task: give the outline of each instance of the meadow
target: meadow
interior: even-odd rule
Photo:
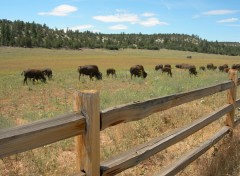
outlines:
[[[115,51],[96,49],[68,50],[64,49],[60,50],[46,49],[0,47],[0,129],[6,128],[28,123],[45,118],[50,118],[73,111],[73,91],[78,90],[88,90],[92,89],[100,91],[100,110],[118,105],[183,92],[218,84],[228,80],[228,74],[217,71],[198,71],[198,76],[190,77],[188,71],[176,69],[174,65],[183,63],[196,65],[197,68],[212,63],[217,66],[224,64],[232,65],[239,62],[240,56],[229,56],[166,50],[162,49],[157,51],[127,49]],[[158,136],[163,135],[187,124],[200,117],[206,115],[226,103],[226,91],[176,107],[153,115],[143,120],[115,126],[101,132],[101,160],[105,159]],[[0,175],[71,175],[76,171],[74,144],[74,139],[70,138],[47,146],[0,159]],[[178,175],[218,175],[232,171],[231,175],[237,175],[239,170],[236,166],[240,157],[236,149],[240,149],[237,135],[236,140],[224,139],[219,145],[214,147],[184,170]],[[187,150],[193,148],[216,132],[223,124],[223,118],[168,149],[161,152],[138,165],[123,172],[118,175],[153,175],[177,158]],[[40,81],[34,84],[30,80],[27,85],[23,85],[22,71],[28,68],[44,68],[49,66],[53,71],[53,79],[44,84]],[[79,81],[77,69],[79,65],[96,64],[103,74],[103,80],[99,81],[95,80],[91,81],[88,77],[82,77]],[[148,74],[147,79],[137,78],[130,79],[129,68],[136,64],[142,64]],[[154,67],[158,64],[172,64],[173,78],[159,72],[155,72]],[[116,68],[118,78],[106,77],[106,68]],[[232,152],[231,164],[225,161],[228,151]],[[193,59],[186,59],[190,54]],[[219,166],[225,164],[223,168]]]

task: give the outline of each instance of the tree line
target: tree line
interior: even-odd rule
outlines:
[[[94,33],[89,31],[81,32],[77,30],[75,31],[69,29],[65,30],[61,29],[52,29],[45,25],[37,24],[34,22],[26,22],[18,20],[13,21],[2,19],[0,22],[0,46],[28,47],[29,48],[35,47],[50,48],[67,48],[71,49],[88,48],[94,49],[95,48],[103,48],[113,50],[123,49],[126,48],[139,49],[158,50],[163,48],[167,49],[207,53],[226,55],[236,56],[240,55],[240,43],[236,42],[228,42],[208,41],[205,39],[201,39],[198,35],[175,34],[144,34],[140,33],[136,34],[127,34],[123,33],[117,34],[112,34]]]

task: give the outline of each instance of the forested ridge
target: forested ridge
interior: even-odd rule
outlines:
[[[89,48],[103,48],[113,50],[117,50],[123,48],[158,50],[163,48],[167,49],[207,53],[236,56],[240,54],[240,42],[228,42],[208,41],[205,39],[201,39],[198,35],[174,34],[144,34],[140,33],[136,34],[128,34],[124,33],[118,34],[112,34],[94,33],[89,31],[81,32],[77,30],[75,31],[69,29],[65,30],[61,29],[52,29],[44,24],[38,24],[34,22],[26,22],[18,20],[14,21],[3,19],[0,22],[0,46],[26,47],[30,48],[34,47],[51,48],[66,48],[70,49]]]

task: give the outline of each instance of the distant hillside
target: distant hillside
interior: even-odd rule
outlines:
[[[212,42],[202,39],[198,35],[175,34],[154,34],[150,35],[138,33],[139,34],[127,34],[123,33],[119,34],[110,34],[94,33],[89,31],[83,32],[68,30],[67,31],[56,29],[51,29],[45,25],[37,24],[34,22],[24,22],[19,20],[15,21],[4,20],[0,20],[0,46],[30,47],[57,48],[67,48],[71,49],[88,48],[104,48],[112,50],[117,50],[121,48],[146,49],[153,50],[158,50],[162,48],[176,50],[189,51],[205,53],[209,53],[234,56],[240,55],[240,43],[236,42],[217,42],[219,41]]]

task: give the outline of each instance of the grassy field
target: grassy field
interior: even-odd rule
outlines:
[[[96,89],[100,91],[100,97],[101,109],[135,101],[142,101],[148,99],[192,90],[224,82],[228,79],[227,74],[216,71],[198,71],[198,77],[190,77],[187,71],[174,68],[176,64],[186,63],[196,65],[197,67],[211,63],[218,66],[226,63],[230,66],[235,63],[239,63],[239,57],[217,55],[165,50],[156,51],[140,50],[121,50],[117,51],[84,49],[80,50],[56,50],[0,47],[0,128],[12,127],[45,118],[51,118],[57,115],[73,111],[73,91],[78,90]],[[158,136],[163,135],[175,129],[183,126],[202,116],[206,115],[226,103],[226,91],[214,95],[161,112],[155,114],[143,120],[120,125],[104,130],[101,134],[101,160],[105,159]],[[41,148],[4,158],[0,162],[0,175],[72,175],[75,170],[75,163],[74,140],[70,138]],[[222,126],[224,117],[194,135],[146,160],[137,166],[127,170],[119,175],[153,175],[176,159],[187,150],[199,145],[199,143],[207,139]],[[178,175],[219,175],[223,173],[230,174],[229,172],[234,166],[225,163],[227,167],[219,167],[229,155],[225,156],[229,146],[225,143],[231,143],[235,140],[224,139],[221,143],[197,160]],[[23,85],[22,71],[28,68],[43,68],[48,67],[53,70],[53,80],[47,80],[46,84],[39,82],[33,85],[30,80],[28,85]],[[103,81],[90,81],[88,77],[82,77],[80,81],[78,79],[77,66],[96,63],[103,74]],[[131,80],[129,70],[131,66],[136,64],[142,64],[148,74],[147,79],[136,78]],[[173,78],[154,70],[155,64],[166,64],[167,62],[173,66]],[[237,146],[230,151],[236,151],[230,161],[238,163],[239,157],[236,148],[240,149],[237,135],[236,142],[230,146]],[[117,78],[106,77],[106,69],[112,67],[117,70]],[[186,59],[188,55],[192,55],[192,59]],[[224,152],[216,152],[216,148],[220,151]],[[235,170],[236,176],[239,170]]]

